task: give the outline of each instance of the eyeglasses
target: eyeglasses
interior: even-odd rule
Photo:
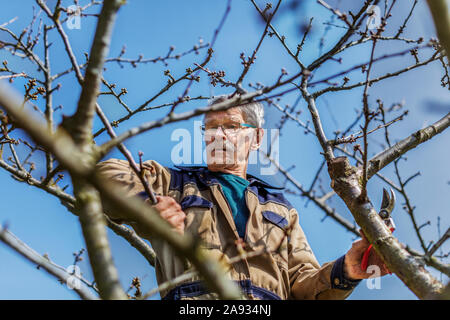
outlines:
[[[227,135],[234,135],[238,133],[240,129],[251,128],[258,128],[255,126],[250,124],[242,123],[227,123],[229,124],[216,125],[212,126],[206,125],[201,125],[200,127],[202,134],[208,133],[209,134],[215,135],[217,131],[218,128],[221,127],[223,132]]]

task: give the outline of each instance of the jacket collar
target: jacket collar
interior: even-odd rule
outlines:
[[[254,185],[263,187],[271,189],[275,189],[280,190],[284,189],[284,187],[280,187],[274,186],[252,175],[247,173],[247,179],[250,183],[250,185]],[[207,167],[208,166],[187,166],[173,165],[178,169],[183,171],[194,172],[204,172],[208,173],[210,172]],[[202,183],[203,182],[208,185],[206,177],[200,175],[200,179],[202,179]],[[204,179],[201,178],[204,177]]]

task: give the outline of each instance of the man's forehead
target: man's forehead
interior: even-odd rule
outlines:
[[[234,107],[223,111],[211,111],[206,114],[204,120],[204,122],[211,122],[236,121],[240,122],[244,120],[243,119],[240,109]]]

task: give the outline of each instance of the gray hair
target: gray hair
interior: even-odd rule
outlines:
[[[258,102],[251,102],[244,105],[236,106],[242,113],[244,117],[244,121],[261,129],[265,121],[264,120],[264,108],[262,104]],[[229,97],[226,95],[221,95],[210,100],[209,106],[222,102],[226,101]]]

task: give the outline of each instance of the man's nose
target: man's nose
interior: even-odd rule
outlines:
[[[223,127],[218,127],[216,131],[211,135],[210,140],[210,142],[212,142],[216,140],[214,139],[227,140],[227,137],[225,133],[222,128]]]
[[[224,138],[226,139],[227,137],[224,131],[221,126],[219,127],[218,127],[215,133],[215,136],[219,136]]]

